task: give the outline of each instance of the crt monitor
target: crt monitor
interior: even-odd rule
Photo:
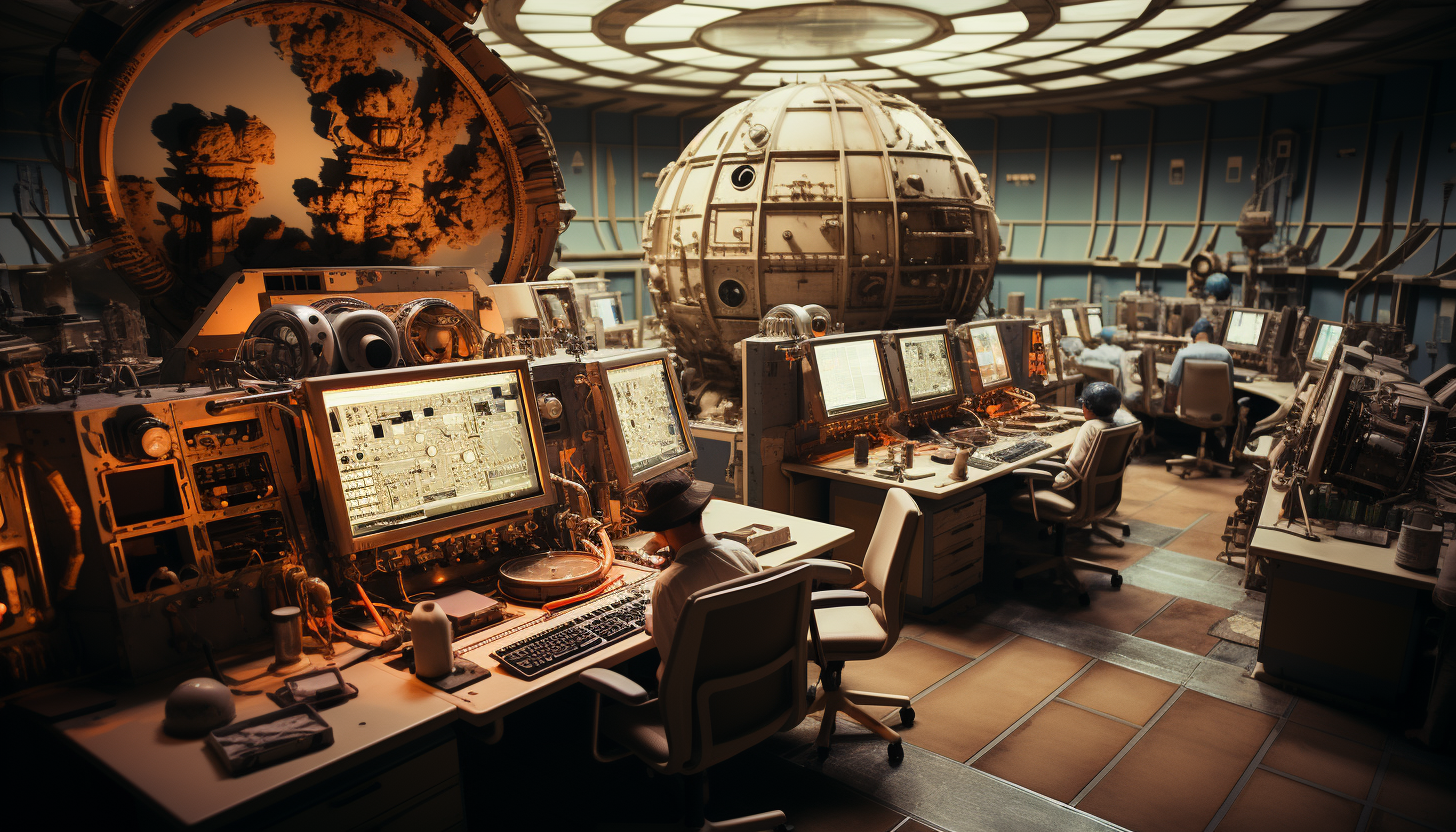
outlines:
[[[689,422],[669,353],[661,348],[627,353],[598,361],[607,437],[615,468],[623,486],[634,485],[693,461],[697,455],[688,430]]]
[[[923,409],[941,406],[959,400],[961,396],[950,331],[944,326],[895,331],[891,333],[896,352],[899,356],[901,388],[904,392],[904,405],[906,409]]]
[[[1315,332],[1308,355],[1307,362],[1310,366],[1323,368],[1329,365],[1339,344],[1344,331],[1344,325],[1331,321],[1320,321]]]
[[[985,321],[971,324],[965,331],[963,342],[970,358],[974,360],[983,390],[989,390],[1010,385],[1013,380],[999,328],[995,321]]]
[[[1037,323],[1028,329],[1028,347],[1027,351],[1028,376],[1043,375],[1045,383],[1060,381],[1062,377],[1060,358],[1060,348],[1055,333],[1054,321],[1048,320]],[[1034,338],[1040,339],[1040,360],[1034,344]],[[1041,368],[1036,366],[1038,359],[1042,364]]]
[[[1074,307],[1062,307],[1056,311],[1060,317],[1062,324],[1062,331],[1066,336],[1082,338],[1085,337],[1081,327],[1078,314],[1078,310]]]
[[[625,323],[622,301],[620,292],[604,292],[602,293],[594,293],[588,296],[589,313],[591,317],[600,319],[605,326],[615,326]]]
[[[1258,352],[1271,311],[1245,308],[1234,308],[1229,311],[1224,331],[1223,346],[1231,351]]]
[[[822,423],[836,422],[886,412],[890,407],[889,387],[879,344],[881,332],[873,331],[813,338],[806,343],[807,361],[803,367],[805,400],[814,419]]]
[[[540,304],[544,329],[548,331],[554,327],[556,321],[564,321],[566,328],[576,333],[581,333],[580,321],[577,316],[576,305],[572,297],[572,291],[570,285],[549,285],[533,286]]]
[[[553,503],[535,394],[524,356],[311,378],[303,382],[310,436],[324,493],[323,506],[332,541],[340,552],[355,552],[504,517]]]
[[[1102,315],[1102,307],[1094,305],[1090,305],[1085,308],[1085,313],[1087,317],[1087,325],[1088,335],[1092,338],[1098,338],[1103,328]]]

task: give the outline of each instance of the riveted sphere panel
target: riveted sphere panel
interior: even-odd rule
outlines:
[[[778,304],[821,304],[851,331],[933,323],[969,315],[988,293],[1001,247],[988,186],[970,158],[940,122],[903,97],[843,80],[785,85],[729,108],[693,139],[677,160],[660,172],[658,197],[646,218],[646,251],[654,296],[675,350],[692,362],[731,363],[733,344],[757,332],[760,317]]]

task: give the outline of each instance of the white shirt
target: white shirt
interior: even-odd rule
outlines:
[[[1065,488],[1084,477],[1086,472],[1082,469],[1096,436],[1105,430],[1114,427],[1120,427],[1138,422],[1137,418],[1125,408],[1120,407],[1114,414],[1111,422],[1097,418],[1087,420],[1080,429],[1068,454],[1066,464],[1075,473],[1075,477],[1065,472],[1057,473],[1053,487],[1059,489]]]
[[[697,591],[748,574],[760,572],[761,568],[756,558],[747,547],[735,541],[721,539],[709,534],[684,546],[676,555],[674,561],[661,572],[653,586],[650,615],[647,620],[647,631],[652,634],[661,658],[658,673],[659,679],[665,665],[681,612],[688,598]]]

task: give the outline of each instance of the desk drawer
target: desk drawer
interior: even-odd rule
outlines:
[[[977,518],[984,518],[986,501],[984,493],[980,494],[964,502],[934,512],[931,518],[931,525],[937,535],[944,531],[956,529]]]
[[[937,557],[949,552],[960,548],[969,541],[984,539],[987,518],[983,515],[972,519],[964,520],[959,526],[951,527],[937,527],[937,533],[933,539],[932,546],[932,556]]]
[[[934,582],[931,595],[931,605],[938,605],[951,599],[968,589],[980,583],[982,579],[984,560],[979,559],[942,578],[937,578]]]
[[[977,538],[963,543],[960,547],[936,556],[932,562],[932,579],[937,581],[955,572],[972,563],[983,559],[984,549],[984,538]]]
[[[454,787],[444,789],[444,793],[460,797],[457,743],[452,739],[369,779],[322,797],[315,803],[271,828],[271,832],[314,832],[321,829],[344,831],[366,825],[377,826],[381,818],[387,818],[425,792],[440,788],[446,781],[453,781]],[[431,803],[448,803],[448,797]]]

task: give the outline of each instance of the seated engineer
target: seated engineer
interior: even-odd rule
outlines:
[[[1090,366],[1112,371],[1113,382],[1121,392],[1124,400],[1130,402],[1137,401],[1141,394],[1141,386],[1133,383],[1130,370],[1135,367],[1136,351],[1129,351],[1113,342],[1116,332],[1115,327],[1103,327],[1098,336],[1102,342],[1098,347],[1088,348],[1077,338],[1064,338],[1062,342],[1063,350],[1074,357],[1078,365],[1084,367]]]
[[[1084,474],[1082,468],[1092,447],[1093,441],[1098,434],[1107,429],[1138,423],[1138,418],[1122,406],[1122,396],[1116,387],[1106,382],[1091,382],[1085,387],[1080,400],[1086,420],[1079,430],[1066,459],[1066,465],[1074,473],[1062,472],[1058,473],[1053,484],[1054,488],[1059,490],[1067,488],[1080,481]]]
[[[1178,351],[1174,359],[1166,384],[1164,399],[1164,412],[1174,412],[1178,399],[1178,391],[1182,378],[1184,361],[1188,359],[1221,361],[1229,365],[1230,371],[1230,382],[1232,386],[1234,364],[1231,354],[1224,346],[1209,342],[1215,326],[1205,317],[1198,320],[1188,331],[1194,342]]]
[[[655,582],[646,619],[646,631],[652,635],[661,658],[657,673],[659,680],[669,654],[679,617],[687,599],[696,591],[745,575],[762,571],[758,561],[748,548],[735,541],[721,539],[706,532],[702,522],[703,512],[712,495],[712,484],[694,480],[681,469],[662,474],[646,482],[642,489],[647,508],[640,512],[632,511],[638,529],[657,533],[658,541],[673,551],[671,562],[662,571]]]

